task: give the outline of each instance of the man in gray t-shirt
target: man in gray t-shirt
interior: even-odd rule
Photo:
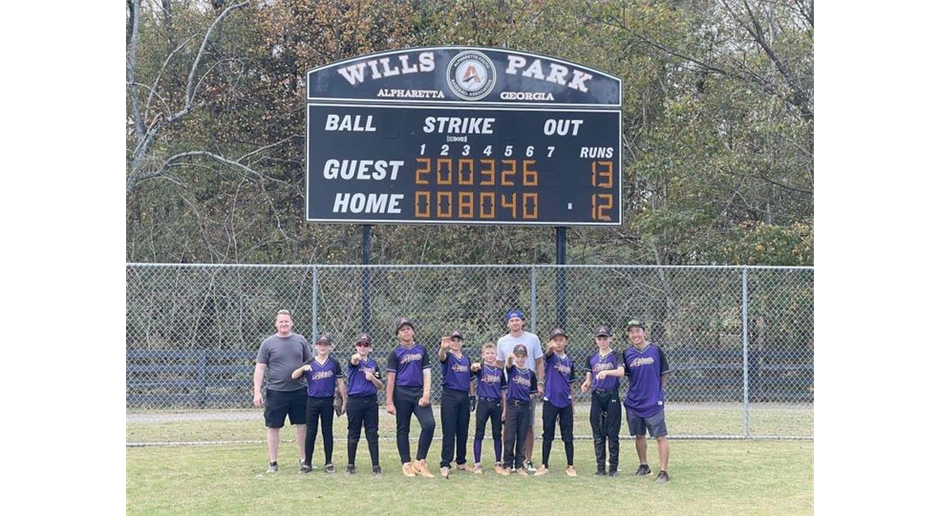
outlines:
[[[538,381],[538,395],[540,399],[544,391],[544,371],[543,352],[539,336],[522,330],[524,318],[521,311],[513,309],[506,314],[506,322],[509,333],[500,338],[497,342],[497,365],[503,368],[513,355],[513,348],[519,344],[525,345],[528,351],[526,366],[529,370],[536,370]],[[531,460],[534,441],[535,407],[530,412],[529,429],[526,436],[526,441],[524,449],[525,455],[525,468],[534,474],[536,470]]]
[[[282,310],[277,313],[275,321],[277,333],[265,339],[257,354],[254,375],[254,406],[265,408],[264,416],[267,429],[267,442],[269,457],[269,474],[278,470],[277,460],[280,428],[284,426],[285,419],[289,414],[291,425],[296,427],[300,461],[303,462],[306,431],[306,382],[302,379],[292,380],[291,373],[313,358],[309,345],[304,336],[291,332],[293,324],[289,310]],[[261,387],[266,370],[268,374],[267,390],[263,398]]]

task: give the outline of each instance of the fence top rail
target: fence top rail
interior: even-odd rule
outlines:
[[[434,269],[447,268],[470,269],[630,269],[702,269],[725,270],[801,270],[814,271],[814,266],[788,266],[692,265],[628,265],[570,264],[563,265],[551,264],[533,264],[529,265],[515,264],[502,265],[490,264],[374,264],[367,265],[359,264],[188,264],[163,263],[126,263],[126,268],[243,268],[324,269]]]
[[[141,263],[129,262],[125,264],[127,268],[167,268],[171,267],[180,268],[272,268],[295,269],[310,269],[314,267],[319,267],[316,265],[290,264],[217,264],[205,263],[199,264],[189,263],[185,264],[177,263]]]
[[[170,349],[128,349],[126,352],[126,358],[163,358],[169,356],[175,357],[196,358],[203,356],[210,358],[249,358],[254,359],[256,355],[256,350],[235,350],[191,349]]]

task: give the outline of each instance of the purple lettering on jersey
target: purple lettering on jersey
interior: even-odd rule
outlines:
[[[470,375],[470,358],[463,354],[459,360],[453,353],[447,352],[446,361],[441,362],[442,372],[442,382],[444,387],[465,392],[469,391]]]
[[[514,366],[509,367],[507,377],[507,398],[512,400],[529,401],[531,394],[537,392],[537,387],[535,373],[528,369],[521,369]]]
[[[602,380],[597,380],[597,374],[602,371],[612,371],[623,365],[621,355],[615,351],[611,350],[608,354],[602,357],[598,351],[588,358],[587,368],[592,374],[592,390],[600,389],[607,390],[619,390],[620,378],[611,376],[606,377]]]
[[[406,387],[423,387],[423,369],[430,367],[426,350],[422,344],[415,344],[409,348],[399,345],[390,353],[387,366],[387,371],[391,373],[395,373],[395,385]]]
[[[501,398],[501,389],[506,385],[505,378],[502,369],[495,367],[488,366],[484,363],[481,368],[475,375],[478,381],[477,388],[477,396],[489,398]]]
[[[651,417],[659,413],[664,407],[665,397],[661,379],[662,375],[669,372],[668,365],[664,355],[659,347],[653,344],[649,344],[642,350],[637,350],[633,345],[624,352],[625,373],[629,379],[629,386],[624,399],[624,404],[628,410],[641,417]]]
[[[563,408],[571,404],[571,389],[570,385],[574,378],[574,369],[572,359],[566,355],[563,357],[553,352],[545,361],[545,383],[544,400],[549,402],[556,407]]]
[[[372,376],[377,370],[377,364],[372,358],[365,360],[360,359],[359,366],[354,366],[350,363],[347,368],[349,380],[349,387],[348,392],[349,396],[366,396],[375,395],[377,391],[376,387],[371,381],[367,379],[367,375]]]
[[[333,398],[336,387],[336,377],[343,377],[338,364],[333,358],[328,358],[326,362],[322,365],[314,358],[310,363],[311,367],[311,371],[306,371],[305,375],[307,383],[307,396],[317,398]]]

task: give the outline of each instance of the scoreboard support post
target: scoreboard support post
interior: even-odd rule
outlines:
[[[362,289],[363,293],[362,304],[362,331],[366,332],[370,332],[370,322],[371,318],[370,313],[370,280],[371,272],[368,267],[364,267],[362,277]],[[368,224],[362,225],[362,241],[363,265],[370,266],[371,258],[371,232],[372,226]]]
[[[556,312],[556,325],[560,326],[564,328],[566,324],[566,285],[565,270],[559,267],[556,274],[556,297],[557,301]],[[566,261],[566,227],[559,226],[555,227],[556,239],[556,263],[559,265],[565,265]]]

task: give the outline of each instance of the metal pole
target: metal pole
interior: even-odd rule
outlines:
[[[318,307],[318,271],[316,266],[313,266],[312,277],[311,322],[312,329],[311,338],[316,340],[318,336],[317,329]]]
[[[531,333],[537,334],[537,309],[536,286],[536,268],[533,266],[530,270],[530,293],[531,297],[530,306],[530,329]]]
[[[749,411],[749,382],[748,333],[748,269],[744,267],[742,275],[742,331],[743,353],[743,380],[744,388],[743,392],[744,410],[744,428],[745,438],[750,438]]]
[[[562,327],[566,326],[566,286],[565,269],[558,267],[556,277],[556,291],[557,303],[556,324]],[[565,253],[566,249],[566,227],[556,227],[556,259],[557,265],[565,265],[566,259]]]
[[[363,292],[362,305],[362,331],[370,332],[370,278],[371,272],[369,268],[364,267],[362,277],[362,288]],[[369,265],[371,260],[371,225],[363,225],[363,235],[362,239],[363,255],[363,265]]]

